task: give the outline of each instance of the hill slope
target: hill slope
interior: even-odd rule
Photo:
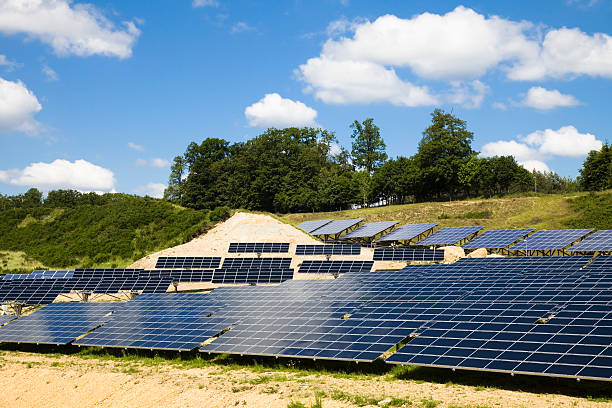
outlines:
[[[16,271],[30,271],[36,267],[60,268],[77,267],[122,267],[149,253],[186,242],[208,230],[213,224],[210,220],[210,212],[182,208],[161,200],[113,193],[103,204],[95,205],[88,204],[67,208],[49,208],[45,206],[27,209],[20,208],[0,211],[0,268],[1,272]]]
[[[541,229],[585,228],[612,229],[612,191],[594,194],[580,193],[569,195],[533,195],[535,196],[472,200],[449,202],[431,202],[331,212],[289,214],[279,217],[285,221],[295,225],[305,221],[323,219],[338,219],[363,218],[369,222],[391,220],[397,220],[403,224],[433,222],[439,222],[441,227],[471,225],[482,225],[489,229],[532,227]]]

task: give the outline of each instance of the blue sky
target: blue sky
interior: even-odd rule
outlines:
[[[150,2],[132,1],[0,0],[0,194],[20,193],[33,186],[40,189],[75,188],[84,191],[114,191],[159,196],[167,180],[171,158],[183,152],[189,142],[217,136],[236,143],[258,135],[268,126],[317,125],[335,132],[341,146],[350,147],[350,122],[373,117],[385,140],[389,156],[413,155],[434,108],[441,107],[464,119],[475,135],[473,147],[485,155],[512,154],[528,168],[551,169],[563,176],[576,176],[588,151],[611,139],[612,129],[610,96],[612,92],[612,2],[604,0],[496,1],[404,1],[319,0],[274,2],[268,1],[184,0]]]

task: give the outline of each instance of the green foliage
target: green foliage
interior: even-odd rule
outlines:
[[[59,191],[48,193],[52,198],[39,207],[6,209],[0,212],[0,250],[19,251],[51,268],[59,268],[75,266],[91,266],[104,263],[124,263],[141,257],[150,252],[182,243],[209,229],[208,211],[199,211],[181,208],[162,200],[119,194],[104,194],[95,198],[76,192]],[[67,206],[60,212],[57,207],[63,203]],[[87,203],[91,200],[97,204]]]
[[[210,221],[215,222],[219,222],[224,221],[227,219],[231,216],[231,211],[228,207],[224,206],[219,206],[210,212],[209,217]]]
[[[597,194],[590,194],[568,200],[570,207],[575,211],[580,214],[565,224],[570,228],[583,228],[608,229],[612,229],[612,192]]]
[[[592,191],[598,191],[612,188],[612,149],[610,145],[605,143],[599,151],[594,150],[589,153],[584,163],[583,167],[580,171],[582,179],[582,186],[585,190]]]
[[[364,169],[369,174],[384,164],[388,157],[385,152],[386,146],[380,134],[380,129],[373,122],[373,118],[369,118],[360,123],[356,119],[350,126],[353,130],[351,137],[353,139],[351,155],[353,159],[353,163],[359,168]]]

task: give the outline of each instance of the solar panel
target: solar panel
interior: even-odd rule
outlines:
[[[166,270],[156,270],[150,272],[156,272],[163,276],[167,276],[171,278],[172,282],[178,283],[195,282],[211,282],[214,270],[212,269],[203,269],[199,270],[195,269],[170,269]]]
[[[261,284],[280,283],[293,278],[294,270],[289,268],[283,269],[266,269],[262,268],[250,269],[246,268],[240,269],[229,269],[224,268],[215,270],[211,283],[222,284]]]
[[[222,265],[223,269],[286,269],[290,268],[292,258],[248,258],[225,258]]]
[[[329,244],[331,245],[297,245],[295,255],[361,255],[361,246],[357,245]]]
[[[373,260],[378,261],[440,261],[444,260],[444,250],[413,248],[391,247],[386,248],[375,248]]]
[[[105,325],[77,340],[74,344],[84,346],[94,346],[187,351],[193,349],[208,339],[218,334],[230,326],[225,320],[216,318],[214,314],[220,307],[208,294],[172,294],[170,295],[141,295],[131,301],[125,303],[123,307],[114,314]]]
[[[439,230],[433,234],[419,241],[414,245],[453,245],[465,239],[481,230],[484,226],[466,226],[462,227],[446,227]]]
[[[524,229],[489,230],[466,243],[461,247],[468,249],[486,248],[487,249],[496,249],[505,248],[534,231],[536,229],[530,228]]]
[[[74,271],[70,270],[36,270],[28,274],[8,274],[4,275],[4,280],[32,279],[63,279],[72,278]]]
[[[289,252],[289,243],[262,243],[250,242],[248,243],[230,243],[228,253],[285,253]]]
[[[318,236],[325,235],[336,235],[354,226],[363,221],[362,217],[357,219],[343,220],[335,220],[328,224],[323,226],[316,230],[312,232],[312,235]]]
[[[27,305],[41,305],[53,302],[58,295],[62,293],[65,285],[66,279],[20,279],[16,280],[0,280],[0,302],[21,303]]]
[[[158,269],[211,269],[218,268],[221,261],[221,257],[158,257],[155,268]]]
[[[422,224],[413,224],[403,225],[392,231],[384,235],[380,238],[376,240],[380,242],[395,241],[409,241],[430,230],[439,224],[437,223],[424,223]]]
[[[575,244],[567,250],[569,252],[595,252],[599,251],[603,252],[612,251],[612,230],[599,230],[590,235],[583,240]]]
[[[510,247],[509,250],[515,251],[522,250],[559,250],[563,249],[592,231],[592,229],[570,229],[566,230],[540,230],[536,232],[522,241]]]
[[[339,274],[353,272],[371,272],[373,265],[373,261],[356,261],[334,260],[330,261],[316,260],[304,260],[299,268],[299,273],[318,273]]]
[[[399,223],[398,221],[384,221],[382,222],[375,222],[367,223],[352,231],[340,237],[340,239],[370,238],[375,236],[392,227]]]
[[[15,315],[0,315],[0,326],[2,326],[7,323],[17,318],[17,316]]]
[[[31,314],[19,318],[7,325],[0,327],[0,342],[55,344],[65,344],[69,343],[79,336],[104,323],[108,318],[108,314],[121,308],[124,304],[119,302],[87,303],[72,302],[74,303],[55,303],[45,306]]]
[[[296,227],[300,229],[308,233],[311,233],[325,225],[326,225],[333,221],[334,220],[318,220],[314,221],[307,221],[303,222]]]

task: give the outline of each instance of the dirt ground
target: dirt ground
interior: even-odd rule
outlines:
[[[136,361],[114,360],[9,351],[2,351],[0,355],[0,373],[3,391],[0,406],[13,408],[94,407],[203,407],[210,408],[235,406],[258,407],[286,407],[291,401],[300,401],[308,406],[313,403],[315,394],[323,392],[322,406],[326,408],[363,406],[383,406],[392,397],[405,399],[402,406],[434,406],[431,401],[438,401],[437,407],[527,407],[531,408],[558,407],[612,407],[611,402],[599,402],[557,394],[536,393],[452,384],[444,384],[410,380],[399,380],[387,375],[367,376],[348,378],[322,374],[311,374],[298,371],[270,371],[212,365],[199,368],[182,368],[167,362],[156,365],[144,365]]]

